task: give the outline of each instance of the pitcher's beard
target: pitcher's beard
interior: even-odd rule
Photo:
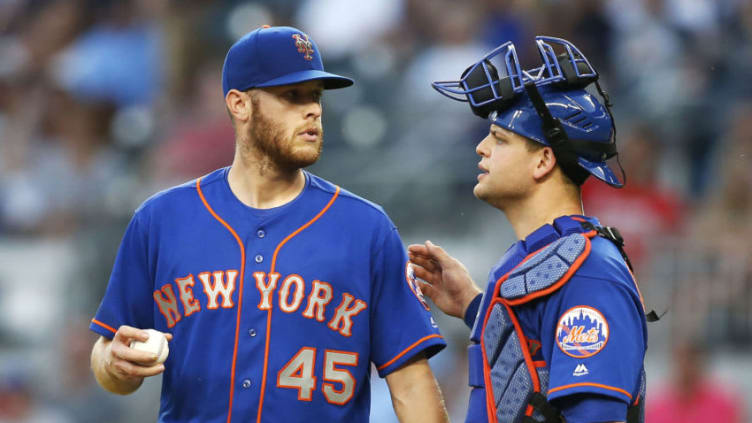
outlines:
[[[319,140],[314,149],[310,148],[295,149],[295,136],[285,136],[283,129],[271,119],[265,117],[258,107],[253,107],[252,118],[253,123],[250,130],[249,137],[245,144],[245,149],[249,154],[257,153],[263,162],[263,167],[272,167],[284,172],[291,172],[314,164],[320,156],[323,146],[323,132],[319,127]],[[295,134],[305,128],[295,129]]]

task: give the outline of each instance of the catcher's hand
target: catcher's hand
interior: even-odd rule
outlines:
[[[422,279],[421,291],[432,300],[437,307],[447,314],[462,319],[469,304],[481,291],[473,281],[465,266],[459,261],[444,251],[441,247],[434,244],[430,241],[426,241],[425,244],[415,244],[408,246],[408,255],[416,277]]]

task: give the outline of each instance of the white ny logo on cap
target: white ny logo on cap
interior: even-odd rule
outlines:
[[[304,59],[309,61],[313,59],[312,55],[314,52],[313,47],[311,42],[306,34],[293,34],[292,37],[295,41],[295,46],[297,47],[297,51],[304,54]],[[302,38],[305,37],[305,39]]]

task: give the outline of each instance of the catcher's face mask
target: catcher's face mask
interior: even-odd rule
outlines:
[[[521,68],[514,46],[510,41],[500,45],[464,71],[460,80],[435,82],[431,85],[442,94],[452,99],[469,103],[473,113],[511,131],[553,148],[563,170],[572,179],[580,185],[590,174],[616,188],[624,185],[605,162],[618,154],[615,145],[615,129],[607,95],[598,82],[598,74],[584,55],[568,41],[556,37],[537,36],[535,40],[542,62],[540,66],[525,70]],[[585,90],[589,84],[594,84],[603,101]]]

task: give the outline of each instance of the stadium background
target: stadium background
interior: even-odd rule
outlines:
[[[294,25],[309,33],[321,48],[327,70],[354,77],[356,86],[324,95],[325,149],[312,171],[384,206],[408,243],[431,239],[465,262],[476,280],[484,285],[486,273],[514,238],[501,214],[472,197],[477,161],[473,148],[488,127],[472,115],[465,105],[445,100],[430,88],[429,81],[456,78],[468,64],[504,40],[514,40],[524,66],[535,64],[534,34],[559,36],[574,42],[593,62],[614,102],[622,161],[629,175],[628,188],[617,192],[587,183],[584,208],[624,232],[648,307],[670,311],[661,321],[650,325],[648,403],[667,387],[682,385],[675,372],[687,342],[702,347],[708,358],[694,367],[735,406],[748,411],[752,390],[752,174],[752,2],[741,0],[374,0],[178,1],[156,0],[0,0],[0,422],[153,422],[158,408],[159,380],[150,380],[132,397],[105,395],[88,372],[90,348],[96,337],[86,329],[104,290],[119,241],[134,208],[153,192],[230,164],[234,142],[221,97],[220,75],[223,56],[233,39],[262,24]],[[468,332],[461,323],[436,315],[451,347],[430,362],[441,383],[453,421],[462,421],[467,399],[465,349]],[[394,422],[385,383],[374,375],[373,421]]]

